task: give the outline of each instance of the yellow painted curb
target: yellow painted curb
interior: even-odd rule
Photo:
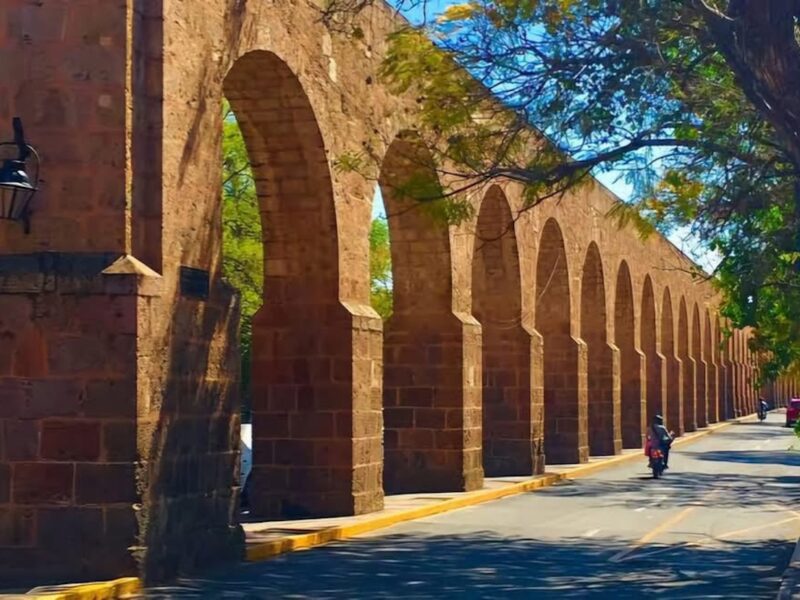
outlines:
[[[533,479],[490,490],[481,490],[467,493],[460,497],[421,507],[403,510],[348,525],[334,526],[311,533],[288,536],[271,541],[248,544],[246,551],[246,560],[250,562],[260,562],[291,551],[307,549],[334,541],[345,539],[405,522],[435,515],[523,493],[550,486],[557,482],[585,476],[595,472],[630,460],[642,458],[642,453],[636,452],[628,454],[615,456],[604,460],[578,466],[562,473],[548,473]],[[694,441],[740,421],[752,418],[752,415],[710,425],[704,430],[690,433],[676,440],[675,444],[680,445]]]
[[[110,581],[79,584],[72,586],[42,587],[31,590],[23,597],[44,600],[119,600],[136,596],[142,591],[141,581],[135,577],[128,577]]]

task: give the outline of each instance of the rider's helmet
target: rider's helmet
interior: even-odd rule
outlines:
[[[656,424],[663,425],[664,419],[663,421],[663,417],[659,414],[658,414],[653,417],[653,423]]]

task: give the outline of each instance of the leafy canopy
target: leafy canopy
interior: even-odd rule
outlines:
[[[622,173],[635,190],[633,200],[614,209],[620,223],[632,222],[645,234],[687,228],[723,258],[712,278],[725,297],[722,311],[733,327],[756,327],[754,347],[766,361],[762,373],[770,379],[800,358],[800,118],[799,0],[474,0],[448,7],[433,21],[403,28],[393,35],[381,75],[397,92],[411,92],[418,98],[428,147],[437,168],[458,166],[462,190],[501,176],[524,184],[528,207],[586,182],[591,174],[609,170]]]

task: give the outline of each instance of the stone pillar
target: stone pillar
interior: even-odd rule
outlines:
[[[667,427],[678,435],[682,435],[684,431],[683,426],[683,406],[682,395],[683,391],[682,376],[683,365],[678,356],[680,344],[676,344],[674,312],[671,295],[668,288],[664,292],[662,303],[660,347],[665,357],[666,403],[664,415]],[[677,341],[681,341],[679,336]]]
[[[141,74],[130,66],[130,52],[138,49],[138,40],[128,38],[137,18],[131,2],[28,2],[24,0],[4,0],[0,8],[0,140],[11,138],[11,118],[21,116],[27,140],[41,155],[41,189],[33,200],[30,234],[17,223],[0,221],[0,581],[102,578],[137,572],[131,549],[138,545],[135,505],[142,501],[136,487],[139,341],[142,335],[142,309],[159,293],[156,274],[129,257],[133,180],[129,177],[130,145],[135,128],[130,112],[131,101],[130,80]]]
[[[618,454],[622,449],[622,440],[620,406],[620,351],[617,346],[608,342],[609,337],[604,275],[599,250],[595,244],[590,244],[582,269],[581,286],[580,335],[587,347],[588,436],[591,454],[597,456]]]
[[[709,422],[708,415],[709,400],[708,391],[708,364],[704,358],[699,358],[696,362],[696,379],[697,377],[696,390],[697,397],[696,400],[696,413],[697,426],[701,428],[707,427]]]
[[[525,326],[522,307],[521,270],[513,218],[506,198],[499,186],[491,186],[482,199],[474,234],[468,233],[473,238],[471,312],[482,325],[482,415],[483,466],[487,476],[531,475],[535,471],[540,460],[542,430],[534,421],[535,410],[541,412],[541,395],[534,396],[533,365],[541,361],[541,344]]]
[[[744,399],[744,372],[742,365],[741,332],[737,329],[734,329],[731,341],[731,347],[733,354],[732,360],[733,366],[733,395],[734,411],[736,416],[740,417],[745,414]]]
[[[628,372],[622,371],[622,431],[624,448],[643,448],[645,433],[647,429],[646,418],[646,362],[644,354],[640,350],[635,349]]]
[[[588,361],[589,366],[587,395],[588,401],[588,433],[591,455],[599,456],[620,454],[622,447],[621,412],[619,377],[620,364],[619,349],[615,346],[602,341],[597,343],[597,349],[589,345],[588,352],[589,356]]]
[[[40,253],[0,256],[0,375],[0,577],[6,580],[25,577],[29,580],[99,578],[135,573],[136,567],[130,548],[137,545],[137,527],[134,506],[139,499],[136,487],[137,441],[137,337],[140,328],[139,313],[148,296],[159,293],[158,278],[138,269],[127,259],[105,254]]]
[[[695,359],[689,356],[682,357],[683,365],[683,420],[685,432],[691,432],[697,430],[696,413],[696,395],[697,365]]]
[[[712,326],[712,322],[709,315],[706,313],[706,338],[707,342],[706,351],[706,355],[708,364],[707,369],[707,383],[708,411],[707,411],[709,423],[717,423],[720,419],[720,404],[719,395],[720,379],[719,375],[720,371],[719,364],[719,341],[717,329]]]
[[[546,462],[552,464],[570,464],[586,462],[589,456],[588,435],[587,423],[588,419],[587,368],[586,347],[584,343],[569,336],[554,336],[544,339],[545,348],[544,375],[545,437],[545,450]]]
[[[388,493],[462,491],[479,489],[483,482],[481,450],[481,336],[479,324],[471,317],[441,314],[406,313],[392,316],[386,325],[385,343],[385,487]]]
[[[722,343],[720,355],[721,366],[720,369],[720,388],[721,420],[728,420],[734,417],[733,403],[732,398],[732,377],[733,373],[732,364],[730,358],[730,340],[725,339]]]
[[[708,423],[707,412],[707,362],[704,355],[704,350],[705,346],[703,338],[703,330],[697,305],[695,305],[693,311],[692,317],[691,344],[691,356],[695,364],[695,415],[694,415],[696,427],[706,427]]]
[[[266,303],[254,320],[253,409],[254,454],[252,501],[252,513],[265,518],[292,518],[349,515],[373,511],[382,507],[381,418],[380,395],[370,391],[375,387],[380,390],[380,365],[373,362],[369,349],[381,347],[381,322],[372,314],[355,314],[345,306],[310,306],[280,307]],[[324,310],[326,326],[322,327],[318,310]]]
[[[673,355],[667,356],[668,384],[670,392],[668,395],[666,419],[669,429],[675,431],[676,435],[680,436],[685,433],[683,413],[683,409],[684,403],[683,398],[684,388],[683,375],[684,369],[682,360]]]
[[[534,406],[531,369],[536,357],[537,346],[532,337],[524,328],[493,328],[483,325],[483,395],[483,464],[487,476],[528,475],[533,474],[538,460],[535,444]]]

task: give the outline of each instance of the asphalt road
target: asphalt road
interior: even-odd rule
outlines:
[[[774,414],[764,423],[737,424],[672,452],[670,469],[663,480],[649,479],[645,458],[555,487],[401,525],[345,542],[284,556],[270,561],[237,567],[220,574],[180,582],[174,587],[149,590],[149,598],[571,598],[594,597],[625,598],[774,598],[800,529],[800,451],[788,451],[794,440],[792,432],[782,426],[783,415]]]

